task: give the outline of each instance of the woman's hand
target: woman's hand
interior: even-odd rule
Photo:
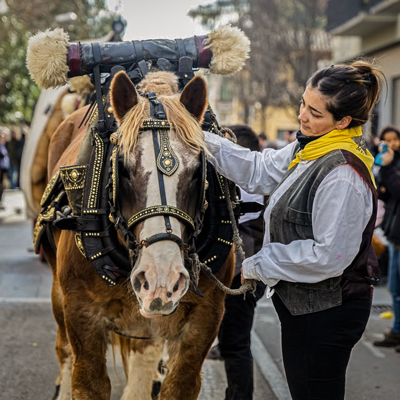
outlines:
[[[245,277],[244,279],[243,273],[243,269],[241,266],[240,270],[241,274],[241,285],[244,285]]]
[[[394,151],[390,148],[392,147],[388,146],[387,151],[383,154],[381,159],[383,167],[384,166],[386,166],[392,163],[393,161],[394,155]]]

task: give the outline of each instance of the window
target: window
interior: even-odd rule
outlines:
[[[398,126],[396,127],[400,126],[400,77],[393,79],[393,86],[392,107],[392,121],[393,125]]]
[[[228,79],[229,78],[224,78],[221,85],[220,92],[220,100],[223,101],[232,101],[234,96],[234,86],[233,82],[234,82],[232,78]]]

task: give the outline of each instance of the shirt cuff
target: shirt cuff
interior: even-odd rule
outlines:
[[[260,278],[257,273],[256,270],[255,260],[251,257],[246,259],[245,259],[242,264],[243,275],[245,279],[253,279],[260,280]]]
[[[251,257],[244,260],[242,265],[243,275],[245,279],[253,279],[260,280],[265,284],[271,287],[275,286],[279,281],[279,279],[267,278],[266,278],[257,272],[257,271],[260,267],[257,266],[256,257],[257,255]]]

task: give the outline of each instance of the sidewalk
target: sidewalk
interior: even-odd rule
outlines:
[[[25,201],[24,196],[22,191],[18,189],[13,190],[9,189],[6,189],[3,194],[2,204],[5,208],[4,210],[0,210],[0,224],[7,223],[21,222],[26,220],[25,207]]]

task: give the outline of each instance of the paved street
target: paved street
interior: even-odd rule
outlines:
[[[47,264],[42,262],[31,250],[32,224],[24,218],[24,199],[19,191],[7,191],[4,196],[6,211],[0,211],[0,345],[0,400],[48,400],[52,398],[57,370],[57,365],[54,353],[54,346],[56,327],[52,314],[50,301],[51,273]],[[374,301],[374,309],[362,341],[355,347],[349,368],[346,400],[397,399],[400,388],[398,376],[400,361],[400,354],[391,349],[378,349],[371,344],[391,324],[391,320],[379,318],[379,313],[390,307],[390,298],[384,286],[379,286],[376,290]],[[254,400],[290,400],[284,377],[279,341],[279,324],[270,300],[263,298],[257,307],[252,347],[255,360],[255,393]],[[224,400],[225,381],[223,362],[207,360],[204,366],[201,400]],[[119,400],[125,380],[118,357],[116,371],[110,361],[109,370],[113,388],[112,400]]]

